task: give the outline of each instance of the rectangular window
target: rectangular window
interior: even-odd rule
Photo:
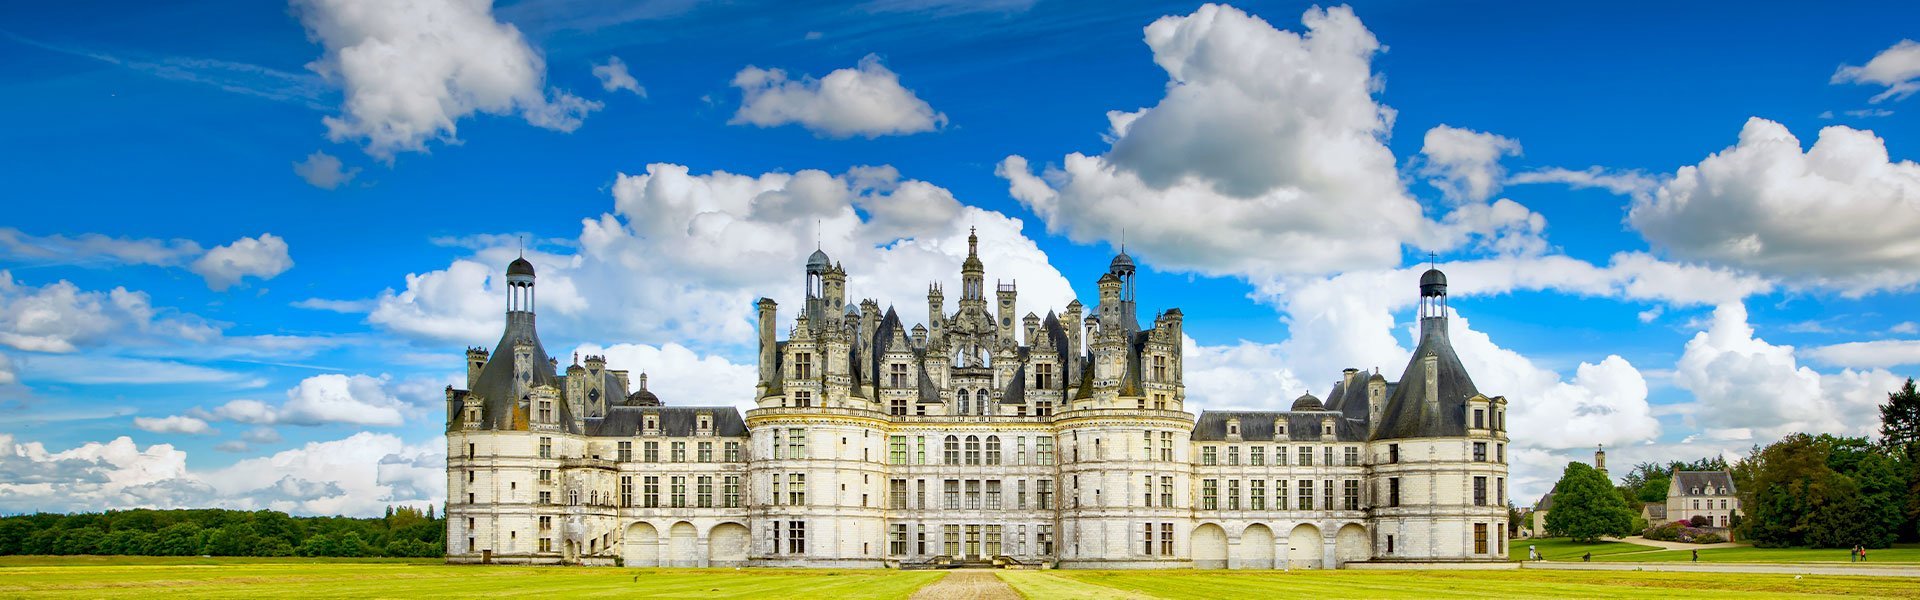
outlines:
[[[907,551],[907,524],[892,524],[889,529],[889,554],[897,556],[905,555]]]
[[[966,508],[976,510],[981,508],[981,484],[980,480],[965,480],[966,498]]]
[[[1153,361],[1152,374],[1155,381],[1165,382],[1169,381],[1168,374],[1167,357],[1163,356],[1154,356]]]
[[[1155,544],[1154,543],[1154,536],[1155,528],[1153,523],[1142,523],[1142,548],[1141,553],[1150,555],[1154,553]]]
[[[1027,491],[1027,479],[1016,480],[1015,509],[1024,510],[1028,508]]]
[[[1003,554],[1002,549],[1002,536],[1003,526],[999,525],[985,525],[985,547],[982,555],[988,557],[999,556]]]
[[[789,521],[788,534],[788,552],[791,554],[804,554],[806,551],[806,533],[805,522],[801,521]]]
[[[1488,545],[1487,534],[1488,526],[1484,523],[1474,523],[1474,554],[1486,554],[1488,551]]]
[[[958,480],[949,479],[944,481],[944,505],[946,509],[953,510],[960,508],[960,484]]]
[[[619,441],[617,447],[616,460],[619,462],[632,462],[632,441]]]
[[[1218,510],[1218,479],[1204,479],[1202,483],[1202,510]]]
[[[959,557],[961,552],[960,545],[960,526],[956,524],[947,524],[942,527],[943,554],[950,557]]]
[[[643,506],[647,508],[655,508],[659,506],[660,486],[660,478],[657,476],[645,476],[643,479],[643,492],[642,496]]]
[[[1496,444],[1496,462],[1505,463],[1504,448],[1504,444]]]
[[[1359,466],[1360,462],[1359,457],[1359,449],[1356,445],[1355,447],[1348,447],[1344,448],[1344,460],[1343,464],[1346,466]]]
[[[1050,510],[1053,506],[1053,481],[1049,479],[1041,479],[1036,482],[1036,498],[1037,508],[1043,510]]]
[[[1297,510],[1311,510],[1314,508],[1312,480],[1299,480],[1297,490]]]
[[[889,464],[900,465],[907,464],[907,445],[906,436],[891,436],[889,439]]]
[[[1485,462],[1487,459],[1487,444],[1484,442],[1474,442],[1472,446],[1473,461],[1478,462]]]
[[[1274,450],[1273,457],[1275,466],[1287,466],[1289,463],[1289,454],[1285,446],[1277,446]]]
[[[1052,436],[1041,436],[1036,438],[1036,464],[1043,465],[1052,465],[1054,456],[1054,440]]]
[[[796,473],[788,475],[788,504],[796,506],[806,505],[805,494],[805,475]]]
[[[988,480],[985,482],[986,488],[986,500],[985,509],[992,510],[997,510],[1001,508],[1001,480]]]
[[[1277,510],[1286,510],[1289,501],[1288,491],[1290,488],[1287,480],[1274,480],[1274,508]]]
[[[1161,432],[1160,445],[1160,460],[1166,462],[1170,462],[1174,460],[1174,448],[1172,432]]]
[[[659,442],[655,441],[648,441],[643,443],[643,461],[652,463],[660,461]]]
[[[1400,479],[1397,477],[1388,478],[1388,501],[1387,505],[1390,507],[1396,507],[1400,506],[1400,490],[1401,492]]]
[[[915,505],[917,509],[923,510],[927,509],[927,498],[926,479],[917,479],[915,482]]]
[[[964,527],[966,536],[965,543],[965,551],[968,556],[978,556],[980,552],[981,525],[973,524],[969,524]]]
[[[632,476],[621,476],[619,488],[619,506],[624,507],[628,507],[632,506],[633,494]]]
[[[1049,525],[1037,525],[1036,533],[1040,554],[1045,555],[1050,555],[1054,554],[1053,526]]]
[[[1261,446],[1249,447],[1249,465],[1254,466],[1264,466],[1265,462],[1265,447]]]
[[[788,430],[787,440],[788,442],[788,458],[795,459],[803,459],[807,457],[807,437],[804,429],[796,428],[792,428]]]
[[[916,455],[915,464],[923,465],[927,463],[927,444],[925,436],[916,436]]]
[[[544,459],[548,458],[552,458],[552,437],[539,437],[539,457]]]
[[[675,508],[682,508],[687,506],[686,501],[687,488],[685,476],[671,476],[670,499],[671,506]]]
[[[1164,555],[1174,555],[1174,548],[1173,524],[1169,522],[1161,524],[1161,553]]]
[[[908,386],[908,366],[904,363],[893,363],[889,365],[889,387],[896,388],[904,388]]]
[[[1505,488],[1504,477],[1498,477],[1495,481],[1495,504],[1503,506],[1506,504],[1505,493]],[[1721,500],[1722,508],[1725,509],[1725,500]]]
[[[781,504],[783,497],[781,491],[781,481],[779,473],[769,474],[771,494],[771,503],[775,505]]]
[[[1389,452],[1389,456],[1388,463],[1392,464],[1396,464],[1400,462],[1399,444],[1395,443],[1388,446]]]
[[[907,483],[905,479],[891,479],[889,483],[889,508],[894,509],[906,509],[908,501]]]
[[[724,443],[724,460],[727,462],[742,462],[743,458],[741,455],[741,444],[736,441],[729,441]]]
[[[798,379],[808,379],[812,377],[812,354],[803,352],[795,354],[794,377]]]
[[[1484,409],[1475,409],[1473,412],[1473,427],[1476,429],[1485,429],[1485,413]]]
[[[1484,476],[1475,476],[1473,484],[1474,505],[1479,506],[1483,506],[1487,504],[1487,478]]]
[[[1266,509],[1266,493],[1265,482],[1262,480],[1249,480],[1249,510],[1260,511]]]
[[[1202,459],[1201,464],[1204,466],[1212,466],[1217,464],[1217,448],[1213,446],[1206,446],[1202,448]]]
[[[700,508],[709,508],[713,507],[713,476],[699,476],[696,478],[695,501],[696,506]]]
[[[1240,463],[1240,448],[1237,446],[1229,446],[1227,449],[1227,465],[1232,466],[1238,466]]]
[[[1326,466],[1333,466],[1337,463],[1334,462],[1334,448],[1331,446],[1327,446],[1322,448],[1322,464]]]
[[[723,477],[723,506],[727,508],[740,508],[741,492],[740,485],[741,479],[737,474]]]
[[[1227,480],[1226,497],[1228,510],[1240,510],[1240,480]]]
[[[676,463],[687,462],[687,449],[686,442],[681,442],[677,441],[671,443],[671,461]]]
[[[548,469],[541,469],[538,473],[538,481],[542,484],[550,484],[552,480],[552,471]]]
[[[713,462],[713,446],[712,442],[699,442],[697,446],[697,461],[703,463],[708,463]]]
[[[1160,477],[1161,507],[1171,508],[1175,507],[1174,503],[1173,478],[1169,476]]]
[[[772,538],[771,553],[778,554],[782,552],[781,535],[781,521],[771,521],[769,529]]]
[[[1036,365],[1036,389],[1046,390],[1054,388],[1053,375],[1053,365],[1049,363],[1040,363]]]
[[[1354,511],[1360,509],[1360,481],[1357,479],[1345,479],[1342,485],[1342,505],[1344,510]]]
[[[1313,459],[1312,448],[1303,446],[1298,449],[1298,466],[1313,466]]]
[[[1153,476],[1148,475],[1143,476],[1144,496],[1143,506],[1150,508],[1154,505],[1153,500],[1154,495]]]
[[[1333,510],[1335,506],[1335,482],[1331,479],[1323,480],[1322,492],[1322,506],[1327,510]]]
[[[923,556],[927,554],[927,545],[928,539],[926,525],[922,524],[917,524],[916,529],[917,542],[916,545],[916,556]]]

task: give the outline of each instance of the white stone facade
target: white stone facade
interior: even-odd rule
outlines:
[[[1100,279],[1100,301],[1088,315],[1076,301],[1062,311],[1016,319],[1016,289],[1001,283],[990,309],[980,259],[968,256],[957,312],[948,313],[940,287],[930,288],[928,323],[907,330],[895,310],[845,301],[845,271],[818,251],[807,264],[807,303],[784,340],[776,340],[777,306],[760,301],[760,371],[755,408],[743,416],[729,406],[665,406],[644,387],[628,395],[628,376],[593,356],[556,374],[533,329],[532,265],[511,266],[508,328],[496,350],[469,349],[469,390],[448,389],[448,561],[669,566],[881,567],[947,563],[1016,563],[1066,568],[1334,568],[1353,561],[1449,562],[1505,560],[1506,399],[1478,394],[1446,344],[1444,314],[1427,315],[1429,294],[1444,310],[1444,279],[1422,282],[1425,338],[1400,383],[1348,369],[1324,402],[1305,395],[1287,412],[1185,412],[1179,309],[1161,312],[1147,329],[1135,323],[1132,261],[1123,253]]]

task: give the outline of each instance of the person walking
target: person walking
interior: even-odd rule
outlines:
[[[1862,546],[1859,550],[1859,558],[1860,562],[1867,562],[1867,549]]]
[[[1591,562],[1591,557],[1592,555],[1590,551],[1582,555],[1583,562]]]
[[[1698,550],[1694,549],[1691,556],[1692,562],[1697,563],[1699,555],[1698,554]]]

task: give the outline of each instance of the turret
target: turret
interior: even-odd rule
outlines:
[[[1594,467],[1603,474],[1607,473],[1606,456],[1603,446],[1596,446],[1594,458]]]
[[[830,317],[835,316],[827,311],[840,310],[845,304],[845,293],[846,273],[840,264],[836,263],[833,267],[821,276],[822,284],[822,303],[824,308],[822,317]]]
[[[1003,344],[1012,345],[1015,337],[1014,320],[1017,292],[1014,282],[997,282],[998,309],[997,314],[997,319],[999,338]]]
[[[943,327],[944,315],[944,296],[942,286],[938,283],[934,283],[929,286],[928,298],[929,312],[927,325],[930,329],[931,339],[940,340]]]
[[[1436,329],[1438,333],[1446,334],[1447,288],[1447,279],[1443,272],[1435,268],[1431,268],[1422,275],[1420,282],[1419,316],[1423,332],[1430,328]]]
[[[776,348],[777,304],[773,299],[763,297],[757,302],[758,314],[759,386],[763,396],[766,390],[776,379]]]
[[[488,359],[490,353],[483,347],[470,347],[467,351],[467,389],[472,389],[479,378],[480,374]]]
[[[1081,360],[1084,356],[1083,337],[1082,333],[1083,305],[1076,299],[1071,301],[1066,308],[1066,317],[1063,321],[1064,329],[1068,338],[1069,364],[1067,368],[1067,381],[1077,382],[1079,378],[1079,372]]]
[[[1035,344],[1041,320],[1036,314],[1031,312],[1023,318],[1023,324],[1024,334],[1023,343],[1030,346]]]
[[[964,311],[969,304],[984,305],[984,266],[977,254],[977,236],[971,230],[968,238],[969,250],[968,256],[963,262],[962,269],[963,281],[962,310]]]
[[[912,329],[911,337],[913,348],[920,350],[926,350],[928,342],[928,329],[923,325],[916,324]]]

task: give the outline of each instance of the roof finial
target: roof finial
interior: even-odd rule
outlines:
[[[1430,251],[1427,255],[1429,259],[1430,269],[1437,269],[1437,254]]]
[[[821,219],[816,219],[816,250],[823,250],[823,244],[822,239],[823,235],[822,230],[823,228]]]
[[[524,241],[524,234],[520,234],[522,235],[517,236],[519,241],[519,257],[524,259],[524,250],[525,246]]]

